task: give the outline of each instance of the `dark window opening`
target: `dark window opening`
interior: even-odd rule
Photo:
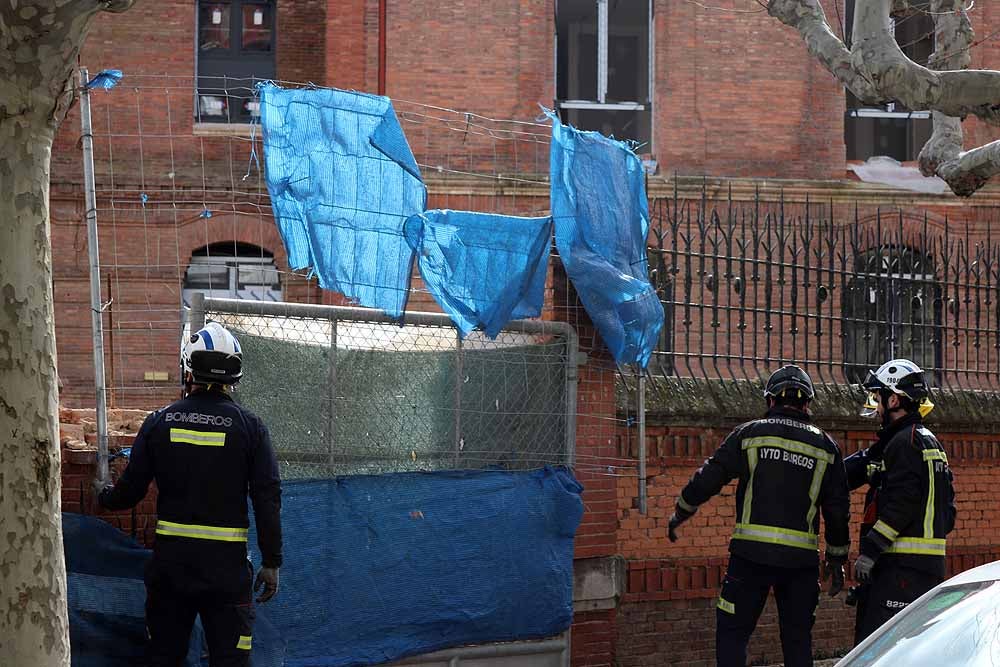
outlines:
[[[579,129],[597,131],[616,138],[648,144],[651,139],[651,90],[652,63],[650,41],[651,0],[558,0],[556,23],[556,97],[561,119]]]
[[[896,101],[882,105],[871,105],[863,103],[847,90],[847,115],[845,121],[845,139],[848,160],[865,160],[874,156],[888,156],[900,161],[915,161],[932,132],[932,123],[929,111],[909,109]],[[934,49],[934,22],[929,10],[929,0],[911,0],[908,13],[893,17],[893,29],[896,40],[904,54],[916,63],[926,66]],[[855,1],[846,0],[846,42],[850,43]]]
[[[928,372],[928,379],[939,378],[942,350],[942,290],[936,279],[934,263],[930,256],[906,247],[887,245],[859,255],[855,260],[855,275],[848,283],[842,304],[845,373],[849,382],[858,383],[863,381],[868,371],[893,358],[908,358]]]
[[[201,0],[198,4],[198,72],[196,118],[197,122],[249,123],[259,116],[259,106],[255,101],[255,87],[258,82],[275,78],[275,0],[231,0],[227,2],[208,2]]]

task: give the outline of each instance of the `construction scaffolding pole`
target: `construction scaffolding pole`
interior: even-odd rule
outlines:
[[[87,68],[81,68],[79,72],[79,82],[81,117],[81,136],[84,178],[85,212],[88,240],[91,313],[92,323],[95,394],[95,410],[97,437],[97,478],[103,480],[109,480],[108,424],[103,331],[103,308],[101,299],[99,246],[98,242],[96,188],[90,94],[88,87],[89,75]]]

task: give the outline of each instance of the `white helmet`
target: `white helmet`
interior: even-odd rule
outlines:
[[[929,389],[924,378],[922,369],[913,362],[906,359],[894,359],[883,364],[875,371],[870,371],[862,386],[869,392],[867,401],[861,414],[863,416],[872,416],[876,414],[880,392],[887,391],[906,398],[917,404],[921,417],[925,416],[933,409],[934,405],[929,399]]]
[[[186,326],[181,351],[182,376],[186,378],[188,372],[192,375],[194,382],[200,384],[217,384],[232,385],[237,383],[242,376],[242,355],[241,348],[236,338],[217,322],[208,322],[204,327],[192,335],[188,335],[189,327]]]

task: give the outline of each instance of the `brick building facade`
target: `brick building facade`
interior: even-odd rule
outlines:
[[[99,217],[110,398],[118,408],[150,408],[176,395],[180,308],[189,268],[210,249],[228,245],[274,264],[282,299],[337,303],[338,296],[320,292],[306,277],[290,273],[259,173],[249,170],[251,132],[248,99],[233,97],[220,117],[203,79],[210,54],[205,40],[241,40],[270,27],[270,49],[253,54],[262,69],[233,71],[232,77],[248,76],[385,93],[410,112],[409,140],[426,173],[430,206],[529,214],[548,210],[548,185],[536,179],[477,178],[475,174],[545,174],[547,146],[536,141],[512,142],[456,130],[466,114],[533,123],[542,104],[581,124],[645,142],[638,150],[657,169],[647,180],[650,198],[696,205],[704,198],[753,208],[758,197],[775,207],[782,195],[802,207],[807,199],[837,208],[834,224],[851,225],[856,203],[869,223],[880,209],[906,209],[905,234],[919,235],[927,219],[934,230],[959,229],[964,243],[984,242],[1000,193],[990,185],[966,203],[947,195],[923,195],[858,181],[849,170],[847,99],[833,78],[808,55],[799,37],[747,0],[712,2],[726,12],[676,0],[634,0],[609,6],[607,32],[600,28],[598,1],[538,0],[451,3],[392,0],[242,0],[229,2],[161,1],[97,19],[80,60],[92,72],[114,66],[127,76],[114,92],[93,94]],[[695,465],[711,450],[726,426],[672,417],[651,423],[650,508],[646,517],[635,513],[636,479],[580,471],[587,509],[576,544],[579,560],[626,558],[626,585],[613,606],[578,612],[573,628],[573,665],[710,664],[713,606],[731,520],[723,497],[691,525],[687,545],[671,546],[662,538],[672,499]],[[77,107],[63,125],[52,158],[52,225],[58,359],[64,405],[88,407],[94,393]],[[554,270],[547,295],[550,315],[576,324],[592,361],[582,369],[577,450],[583,457],[636,459],[629,447],[635,432],[619,415],[615,372],[561,273]],[[995,437],[957,421],[938,431],[956,462],[962,506],[951,570],[997,557],[1000,541],[985,492],[998,476]],[[846,647],[850,619],[840,603],[824,601],[817,630],[817,648],[831,654]],[[64,457],[65,509],[79,508],[89,455],[69,452]],[[1000,7],[987,3],[973,13],[977,34],[990,35],[1000,24]],[[756,659],[775,659],[773,614],[754,643]],[[973,67],[1000,63],[1000,42],[988,39],[974,49]],[[892,142],[910,131],[909,120],[888,115],[879,120]],[[990,141],[995,131],[973,120],[965,122],[969,145]],[[867,437],[856,424],[836,433],[847,451],[854,451]],[[710,328],[693,328],[676,309],[672,328],[702,340]],[[593,53],[604,38],[613,57],[604,75]],[[426,292],[415,291],[412,309],[436,308]],[[823,0],[829,17],[839,17],[844,2]],[[419,129],[430,108],[437,108],[433,132]],[[783,342],[794,357],[795,337]]]

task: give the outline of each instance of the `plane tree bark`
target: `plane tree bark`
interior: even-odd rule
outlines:
[[[77,58],[93,18],[102,11],[119,12],[129,8],[134,0],[5,0],[0,7],[0,665],[68,666],[70,661],[66,599],[66,579],[61,530],[60,461],[49,217],[49,174],[51,150],[55,132],[73,100]]]

